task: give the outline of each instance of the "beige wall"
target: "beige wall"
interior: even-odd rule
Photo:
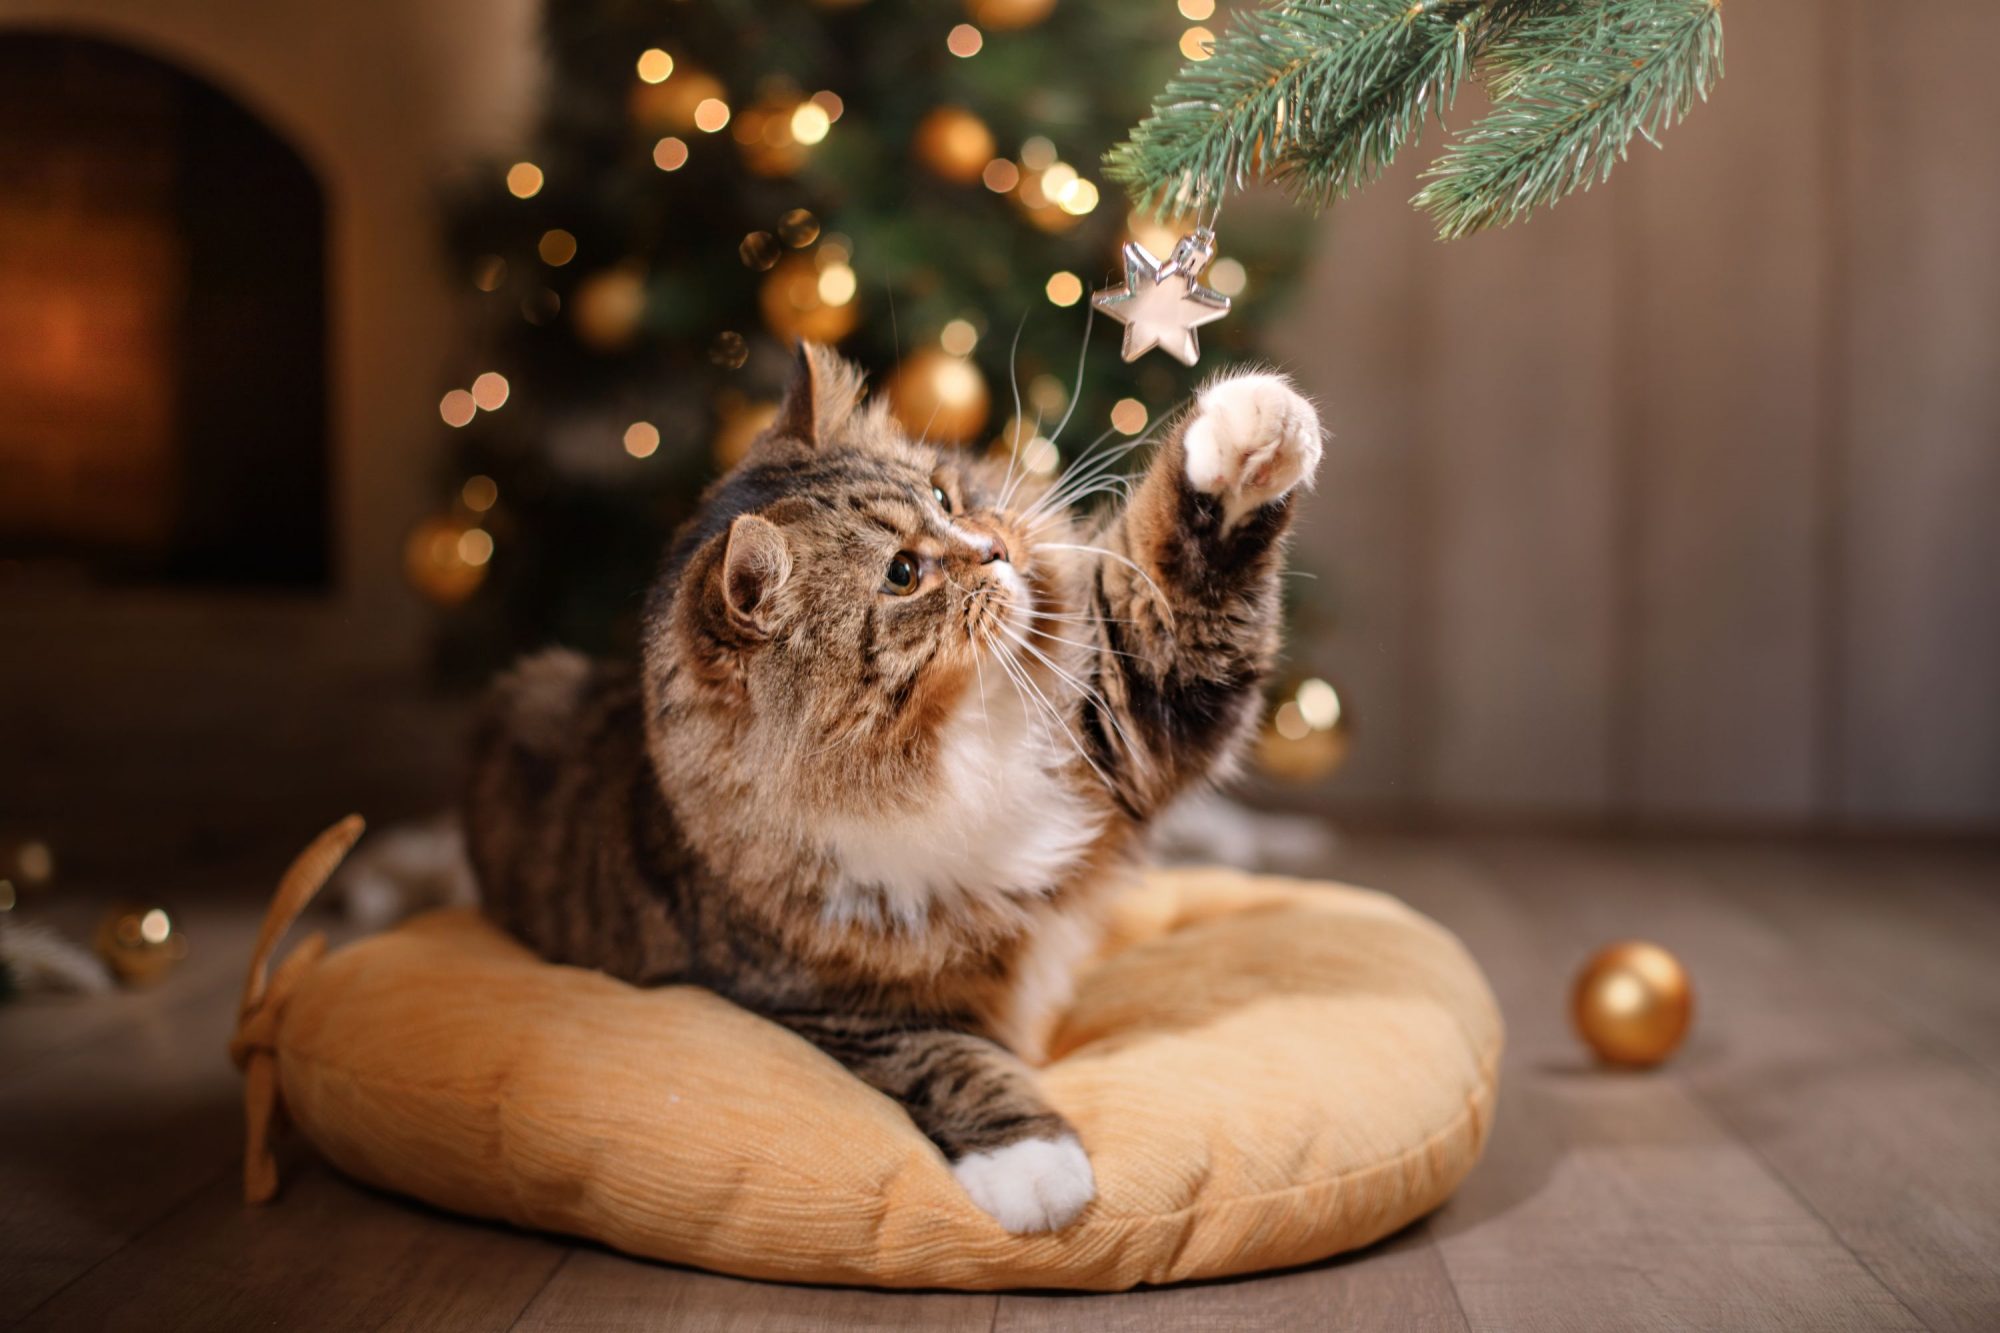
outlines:
[[[1980,62],[2000,39],[2000,10],[1985,0],[1764,0],[1727,11],[1728,77],[1661,153],[1642,146],[1609,183],[1520,228],[1441,246],[1407,206],[1416,164],[1334,212],[1302,305],[1279,341],[1301,374],[1324,400],[1336,437],[1306,538],[1340,627],[1325,652],[1358,718],[1357,749],[1335,789],[1356,808],[1707,824],[2000,827],[2000,152],[2000,87]]]

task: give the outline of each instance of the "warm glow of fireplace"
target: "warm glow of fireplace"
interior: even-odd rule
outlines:
[[[238,102],[188,74],[140,53],[91,39],[46,33],[0,33],[0,556],[70,560],[109,574],[217,583],[318,584],[327,568],[323,208],[316,179],[294,152]]]

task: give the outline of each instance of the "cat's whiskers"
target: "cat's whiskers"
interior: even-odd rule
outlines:
[[[1131,756],[1137,760],[1144,753],[1136,746],[1106,699],[1096,688],[1078,679],[1024,638],[1016,636],[1017,643],[1058,677],[1067,683],[1085,700],[1095,705],[1117,734]]]
[[[1126,566],[1151,588],[1170,629],[1173,625],[1172,607],[1160,587],[1145,570],[1128,556],[1101,546],[1081,543],[1042,543],[1046,548],[1092,553],[1114,560]]]
[[[1018,686],[1023,686],[1032,694],[1046,714],[1062,731],[1077,755],[1108,790],[1114,789],[1111,780],[1091,757],[1059,711],[1027,673],[1023,664],[1016,662],[1009,666]]]

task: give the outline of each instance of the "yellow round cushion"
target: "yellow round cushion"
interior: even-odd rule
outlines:
[[[968,1200],[939,1154],[898,1108],[800,1038],[697,987],[637,989],[594,972],[546,964],[470,911],[436,912],[323,957],[297,959],[238,1035],[258,1141],[259,1059],[289,1119],[332,1163],[361,1180],[456,1211],[594,1239],[631,1253],[757,1278],[895,1287],[1119,1289],[1299,1264],[1373,1242],[1438,1206],[1476,1162],[1491,1123],[1503,1029],[1481,972],[1450,933],[1379,892],[1216,871],[1160,871],[1121,902],[1104,958],[1086,973],[1055,1035],[1043,1086],[1089,1150],[1100,1195],[1072,1226],[1047,1236],[1010,1236]]]

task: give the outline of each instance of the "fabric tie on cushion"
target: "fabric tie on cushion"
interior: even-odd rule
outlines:
[[[258,935],[239,1009],[239,1021],[229,1046],[231,1059],[244,1072],[246,1132],[244,1171],[245,1203],[265,1203],[277,1192],[277,1170],[271,1140],[279,1110],[276,1046],[278,1020],[288,997],[326,950],[325,935],[315,932],[292,951],[272,973],[269,963],[279,941],[355,844],[366,826],[359,815],[351,815],[322,832],[292,863],[281,879]]]

